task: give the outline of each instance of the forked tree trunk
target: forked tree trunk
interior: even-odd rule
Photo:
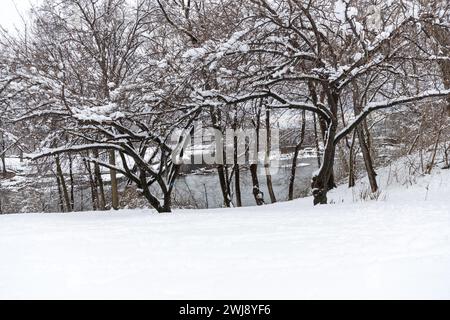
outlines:
[[[169,192],[163,192],[163,204],[161,204],[160,200],[151,194],[149,187],[147,183],[147,179],[146,175],[144,171],[141,171],[139,178],[140,183],[139,186],[142,191],[144,196],[148,201],[153,208],[159,213],[170,213],[171,211],[171,193]]]

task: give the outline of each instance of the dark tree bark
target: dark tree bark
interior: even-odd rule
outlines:
[[[3,155],[1,157],[2,167],[2,171],[5,175],[7,173],[6,160],[5,155]],[[2,147],[2,151],[4,150]]]
[[[292,162],[291,172],[290,176],[289,187],[288,196],[288,200],[293,200],[294,198],[294,192],[295,180],[297,165],[297,161],[299,152],[303,144],[305,138],[306,124],[306,116],[305,111],[302,111],[301,129],[299,142],[296,144]]]
[[[139,177],[139,181],[137,181],[139,187],[143,192],[143,194],[149,202],[154,209],[159,213],[171,213],[172,200],[171,196],[174,185],[174,182],[178,174],[179,166],[173,170],[176,172],[170,172],[171,177],[167,179],[171,181],[169,185],[170,186],[166,186],[161,176],[155,177],[153,182],[149,183],[144,168],[141,168]],[[161,204],[160,200],[153,195],[150,191],[150,187],[153,183],[157,183],[161,188],[163,196],[163,203]]]
[[[319,137],[317,127],[317,117],[315,113],[313,115],[314,134],[314,142],[316,151],[318,167],[322,166],[321,165],[320,149],[319,144]]]
[[[117,174],[116,170],[110,169],[111,183],[112,208],[117,211],[119,208],[119,200],[118,189]],[[115,166],[116,164],[116,159],[115,152],[114,150],[110,150],[109,155],[109,161],[110,165]]]
[[[69,152],[68,156],[69,162],[69,170],[70,188],[70,206],[72,211],[74,211],[75,207],[74,191],[75,185],[73,171],[73,165],[72,156]]]
[[[231,207],[231,202],[228,184],[228,180],[226,176],[226,172],[225,167],[223,164],[218,164],[217,167],[220,185],[224,201],[224,206],[227,207]]]
[[[57,173],[56,176],[57,185],[58,193],[58,202],[59,210],[60,212],[64,212],[65,210],[64,206],[64,202],[62,193],[62,189],[60,179],[60,178]]]
[[[106,202],[104,189],[104,185],[102,176],[100,166],[99,164],[95,162],[94,165],[94,174],[96,182],[96,184],[98,188],[98,209],[101,210],[106,210]],[[93,155],[95,159],[99,160],[99,153],[97,149],[93,149]]]
[[[235,188],[236,202],[236,206],[238,207],[242,207],[242,200],[240,184],[240,169],[239,164],[236,164],[234,169],[235,183]]]
[[[141,171],[139,179],[140,179],[140,184],[138,185],[141,189],[145,198],[148,200],[152,207],[156,209],[158,212],[163,213],[168,213],[171,211],[170,208],[164,208],[156,197],[152,195],[149,189],[149,186],[147,182],[147,178],[145,172]],[[166,194],[164,194],[164,202],[166,202]]]
[[[450,169],[450,161],[449,157],[450,149],[450,144],[445,144],[444,149],[444,161],[445,165],[444,165],[443,169]]]
[[[350,188],[355,186],[356,181],[355,164],[355,145],[356,135],[356,131],[354,131],[351,143],[349,147],[349,181],[348,185]]]
[[[359,143],[363,157],[365,166],[372,192],[376,192],[378,189],[378,185],[376,179],[377,174],[376,173],[373,165],[373,161],[370,148],[370,143],[366,139],[364,127],[367,127],[366,120],[364,120],[361,124],[356,127],[357,136],[358,136]],[[359,92],[359,88],[355,82],[353,85],[353,103],[355,116],[358,116],[361,112],[362,108],[360,103],[361,99]]]
[[[1,151],[0,149],[1,156],[2,168],[2,172],[6,174],[7,173],[6,160],[6,151],[5,153],[6,148],[4,136],[3,132],[0,132],[1,146]],[[0,124],[1,126],[1,122]]]
[[[236,206],[238,207],[242,207],[242,200],[240,182],[240,169],[239,162],[238,145],[237,126],[238,128],[237,120],[238,122],[237,115],[237,109],[236,107],[234,118],[233,131],[234,129],[234,136],[233,140],[234,146],[234,176],[235,186]]]
[[[71,207],[71,203],[68,190],[67,187],[63,173],[59,156],[57,155],[55,158],[57,173],[57,174],[61,188],[65,206],[68,212],[72,211]]]
[[[97,211],[98,209],[98,192],[94,177],[92,171],[90,162],[84,160],[84,163],[87,171],[91,193],[91,197],[92,207],[94,211]]]
[[[266,181],[269,194],[271,201],[271,203],[275,203],[277,202],[275,194],[273,189],[272,178],[270,170],[270,166],[271,162],[270,158],[271,150],[271,135],[270,114],[270,110],[266,108],[266,115],[265,119],[266,129],[266,152],[265,167]]]
[[[250,170],[252,182],[252,192],[255,199],[256,204],[259,206],[265,204],[264,199],[264,197],[263,193],[260,189],[259,181],[258,176],[257,169],[258,171],[258,165],[256,164],[251,164],[250,166]]]
[[[229,187],[227,175],[226,173],[224,159],[225,159],[224,148],[223,149],[224,144],[223,140],[216,136],[216,142],[215,140],[216,148],[215,147],[216,153],[223,155],[219,161],[220,156],[216,156],[217,162],[217,170],[219,178],[219,181],[223,198],[224,206],[227,207],[231,207],[230,189]],[[210,110],[210,115],[212,123],[212,127],[220,132],[222,132],[220,125],[221,118],[221,114],[220,110],[216,110],[212,108]]]
[[[259,138],[261,119],[262,100],[261,98],[258,109],[256,111],[256,118],[254,124],[255,129],[256,143],[254,152],[255,158],[250,160],[251,162],[250,166],[250,170],[252,182],[252,192],[255,199],[256,204],[259,206],[264,204],[264,197],[263,193],[260,189],[260,186],[258,176],[258,172],[259,150],[259,145],[260,141]]]
[[[376,178],[377,175],[374,168],[371,153],[362,128],[359,125],[356,130],[357,132],[359,143],[363,157],[365,166],[372,192],[376,192],[378,190],[378,186]]]
[[[171,206],[172,208],[172,202],[171,195],[170,193],[166,193],[164,196],[164,199],[162,208],[157,211],[160,213],[171,213],[172,211]]]
[[[313,176],[311,185],[313,196],[313,201],[314,205],[323,204],[327,204],[327,195],[328,191],[335,187],[333,170],[334,168],[335,150],[336,148],[335,143],[335,139],[337,131],[337,115],[339,99],[339,93],[328,88],[323,88],[327,90],[327,99],[332,117],[327,125],[324,137],[325,145],[322,161],[322,164],[318,171]]]

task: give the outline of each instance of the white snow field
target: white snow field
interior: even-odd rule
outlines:
[[[374,299],[450,299],[450,170],[435,170],[433,174],[411,180],[390,167],[382,171],[380,184],[383,190],[378,200],[359,202],[357,195],[366,185],[360,182],[353,192],[343,186],[331,193],[332,205],[313,207],[310,198],[256,208],[224,209],[197,211],[179,210],[172,214],[160,215],[144,210],[97,213],[7,215],[0,217],[0,298],[119,299]]]

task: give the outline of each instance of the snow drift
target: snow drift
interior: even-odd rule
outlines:
[[[0,298],[64,298],[86,299],[106,298],[169,299],[268,299],[357,298],[408,299],[425,298],[450,299],[450,206],[448,202],[450,191],[450,170],[436,170],[430,175],[414,178],[413,182],[398,172],[394,175],[392,167],[381,171],[383,192],[377,200],[361,201],[355,195],[365,188],[364,180],[352,191],[343,186],[331,193],[332,205],[312,207],[310,198],[257,208],[227,209],[196,211],[180,210],[168,215],[152,214],[147,210],[96,213],[8,215],[0,217]]]

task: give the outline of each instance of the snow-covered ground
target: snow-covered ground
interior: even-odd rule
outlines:
[[[97,213],[8,215],[0,217],[0,298],[57,298],[224,299],[381,298],[386,299],[409,298],[450,299],[450,170],[435,170],[432,175],[410,179],[405,173],[405,165],[401,164],[396,168],[381,169],[380,184],[383,190],[377,200],[359,201],[366,186],[363,181],[352,191],[343,186],[332,192],[330,198],[334,204],[320,207],[312,207],[310,198],[257,208],[223,209],[196,211],[181,210],[169,215],[159,215],[143,210]]]

